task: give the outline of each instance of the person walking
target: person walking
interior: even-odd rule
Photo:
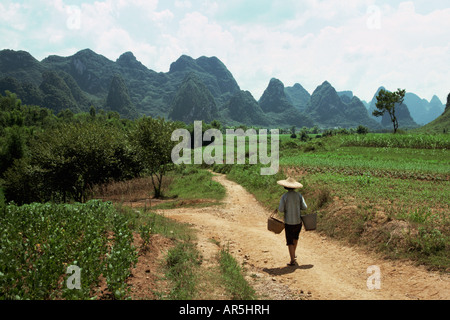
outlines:
[[[290,177],[288,179],[277,181],[278,184],[284,187],[287,191],[281,198],[278,210],[284,214],[286,244],[288,247],[290,258],[289,266],[294,266],[296,263],[296,256],[295,254],[300,233],[302,228],[301,211],[307,209],[306,203],[302,195],[294,190],[304,187],[303,185]]]

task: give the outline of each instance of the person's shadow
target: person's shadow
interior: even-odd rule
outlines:
[[[283,267],[271,268],[264,268],[263,271],[271,275],[275,276],[289,274],[289,273],[293,273],[295,270],[302,269],[304,270],[313,268],[314,266],[310,264],[302,265],[301,265],[295,264],[297,265],[291,266],[287,265]]]

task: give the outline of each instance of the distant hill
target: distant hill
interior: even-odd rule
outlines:
[[[350,100],[347,94],[343,100],[329,82],[325,81],[322,85],[318,86],[312,95],[305,112],[311,116],[313,120],[323,127],[331,128],[336,127],[356,127],[360,124],[375,130],[380,129],[380,125],[375,120],[371,119],[366,108],[358,98],[353,96]]]
[[[420,125],[424,125],[432,121],[438,117],[442,114],[444,110],[444,106],[437,96],[433,96],[432,100],[429,103],[426,99],[422,99],[413,93],[406,93],[404,102],[407,106],[414,121]]]
[[[37,87],[39,86],[42,81],[42,75],[46,68],[37,60],[33,57],[28,52],[24,51],[17,51],[6,49],[0,51],[0,74],[2,78],[8,76],[9,76],[18,80],[21,82],[29,83]]]
[[[372,119],[370,109],[373,102],[368,103],[369,113],[363,102],[350,91],[337,92],[328,82],[324,82],[311,94],[297,82],[291,87],[285,87],[281,80],[272,78],[260,99],[253,97],[250,92],[241,89],[229,70],[217,57],[200,57],[196,59],[183,55],[171,64],[168,72],[157,72],[149,69],[136,59],[132,52],[125,52],[115,62],[89,49],[85,49],[67,57],[51,55],[41,61],[37,60],[26,51],[0,50],[0,95],[8,90],[17,94],[24,104],[37,105],[51,109],[56,113],[66,109],[76,112],[88,112],[92,106],[98,109],[116,111],[123,117],[133,118],[144,115],[182,121],[189,123],[195,120],[211,121],[215,119],[226,125],[262,126],[284,128],[294,126],[298,128],[318,126],[323,128],[344,127],[356,127],[361,124],[375,130],[383,129],[381,119]],[[444,109],[437,96],[425,107],[418,107],[419,112],[425,108],[428,116],[420,116],[425,121],[432,120]],[[423,101],[409,94],[411,101]],[[415,117],[416,109],[412,108],[411,117]]]
[[[450,93],[447,98],[447,102],[445,111],[439,117],[428,124],[416,130],[417,132],[424,133],[450,133]]]
[[[122,114],[128,118],[137,118],[138,114],[131,100],[129,95],[129,91],[121,75],[116,73],[112,78],[108,93],[105,105],[105,109],[111,111],[115,111]]]
[[[172,109],[169,115],[170,118],[176,121],[182,121],[188,124],[198,120],[203,120],[208,123],[218,118],[218,111],[214,97],[206,86],[194,73],[190,73],[185,78],[181,86],[177,92],[172,104]]]
[[[284,84],[278,79],[272,78],[270,81],[268,86],[259,100],[259,105],[265,114],[270,120],[273,125],[279,124],[283,126],[310,127],[314,125],[314,123],[310,117],[305,113],[298,110],[291,102],[286,95]]]
[[[206,86],[217,101],[219,105],[221,105],[230,99],[240,89],[236,81],[229,70],[226,67],[217,57],[212,57],[208,58],[203,56],[195,60],[189,56],[183,55],[178,60],[171,64],[169,74],[174,78],[183,79],[190,73],[195,74]]]
[[[433,96],[432,100],[429,102],[425,99],[420,98],[420,97],[413,93],[407,92],[405,95],[404,103],[408,109],[410,120],[407,116],[403,122],[406,127],[415,127],[426,124],[432,121],[442,114],[444,106],[437,96]],[[375,109],[376,99],[380,90],[382,89],[387,90],[381,86],[374,95],[372,100],[368,104],[368,109],[370,116]],[[382,118],[376,118],[376,119],[380,123]],[[406,113],[403,110],[403,112],[406,117]]]
[[[267,118],[257,102],[249,91],[240,90],[234,94],[228,102],[224,106],[223,111],[223,117],[228,118],[235,122],[235,124],[244,124],[248,126],[252,125],[261,126],[266,126],[269,124],[270,120]]]
[[[305,109],[311,97],[310,93],[305,89],[298,83],[297,83],[293,85],[295,86],[289,87],[285,87],[285,92],[286,96],[295,107],[302,111]]]

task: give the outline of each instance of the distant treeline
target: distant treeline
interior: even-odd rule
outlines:
[[[180,121],[173,122],[158,118],[144,117],[134,120],[121,117],[118,112],[99,110],[91,107],[89,112],[74,113],[67,109],[56,114],[50,109],[23,104],[16,94],[7,91],[5,96],[0,95],[0,200],[4,198],[6,202],[13,201],[18,204],[37,202],[85,202],[89,200],[94,186],[114,181],[122,181],[145,175],[153,177],[154,197],[160,197],[162,181],[166,173],[172,167],[171,152],[176,142],[171,141],[171,134],[175,129],[184,128],[193,133],[194,124],[187,125]],[[291,134],[291,137],[306,141],[315,135],[327,136],[357,133],[361,136],[365,136],[369,129],[363,126],[352,129],[332,129],[322,130],[317,127],[309,128],[304,127],[298,130],[293,126],[289,128],[279,128],[281,134]],[[433,148],[442,148],[439,138],[418,137],[421,143]],[[349,142],[353,144],[372,143],[378,146],[376,137],[353,137]],[[203,123],[202,131],[212,128],[220,129],[223,133],[227,129],[217,119],[208,124]],[[396,143],[406,143],[407,139],[395,138]],[[246,130],[250,127],[243,125],[231,129],[241,128]]]

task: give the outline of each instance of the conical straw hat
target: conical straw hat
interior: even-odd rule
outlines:
[[[302,184],[298,182],[294,179],[290,177],[288,179],[284,180],[277,181],[278,184],[284,187],[295,189],[300,188],[304,187],[303,186]]]

